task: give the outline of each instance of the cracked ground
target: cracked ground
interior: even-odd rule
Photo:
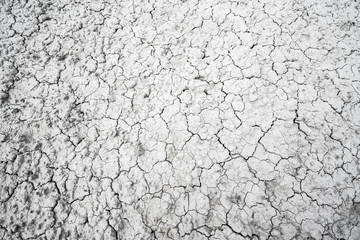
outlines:
[[[0,98],[0,239],[212,239],[360,239],[360,29],[359,2],[355,0],[254,1],[160,0],[139,1],[1,0],[0,13]]]

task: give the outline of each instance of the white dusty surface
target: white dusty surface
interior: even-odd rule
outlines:
[[[253,1],[162,0],[136,1],[62,1],[22,1],[2,0],[0,10],[1,91],[0,128],[0,239],[263,239],[360,239],[360,102],[360,29],[359,2],[355,0]]]

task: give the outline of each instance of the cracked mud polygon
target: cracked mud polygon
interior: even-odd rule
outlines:
[[[0,102],[0,239],[207,239],[360,239],[360,78],[360,3],[356,0],[277,1],[159,0],[140,1],[0,0],[0,6]]]

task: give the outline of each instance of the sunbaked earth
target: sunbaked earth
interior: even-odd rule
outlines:
[[[360,236],[360,4],[357,0],[222,1],[214,0],[85,1],[72,0],[0,0],[0,239],[197,239],[346,239],[359,240]]]

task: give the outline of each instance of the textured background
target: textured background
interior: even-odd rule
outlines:
[[[0,98],[0,239],[275,239],[360,239],[360,101],[360,29],[359,2],[331,0],[248,1],[170,0],[129,1],[1,0],[0,15]]]

